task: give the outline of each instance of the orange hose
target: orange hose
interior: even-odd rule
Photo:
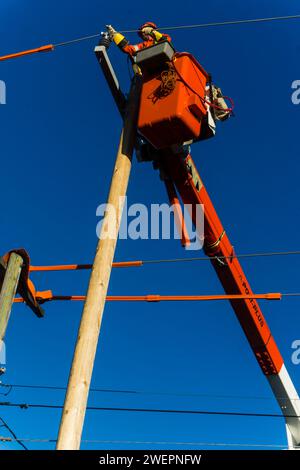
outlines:
[[[76,270],[87,269],[91,269],[92,265],[90,264],[75,265],[77,264],[73,265],[63,265],[43,266],[30,266],[29,270],[32,272],[57,271]]]
[[[72,265],[64,265],[42,266],[30,266],[30,272],[49,271],[56,271],[77,270],[81,270],[90,269],[92,268],[92,264],[76,264]],[[143,261],[129,261],[127,262],[117,262],[113,263],[113,267],[117,268],[126,267],[138,267],[143,265]]]
[[[113,267],[138,267],[143,265],[143,261],[139,260],[138,261],[124,262],[117,262],[113,263]]]
[[[144,301],[149,302],[172,301],[202,301],[225,300],[235,300],[254,299],[277,300],[281,300],[283,294],[279,293],[268,293],[266,294],[238,295],[200,295],[178,296],[179,295],[171,296],[154,295],[134,296],[107,296],[106,301],[122,301],[137,302]],[[87,296],[53,296],[51,291],[46,291],[44,292],[37,292],[36,297],[38,301],[68,301],[66,300],[75,301],[84,301]],[[15,298],[14,303],[22,303],[24,299],[20,298]]]
[[[10,59],[16,58],[40,52],[47,52],[52,51],[55,49],[54,45],[50,44],[49,45],[41,46],[41,47],[16,53],[8,55],[2,56],[0,57],[0,61],[4,61]]]

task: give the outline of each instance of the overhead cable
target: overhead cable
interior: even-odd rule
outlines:
[[[263,400],[274,400],[273,396],[244,395],[228,395],[218,394],[202,393],[180,392],[176,392],[157,390],[123,389],[115,389],[102,387],[104,388],[90,388],[90,392],[101,393],[145,395],[151,395],[198,398],[199,397],[203,398],[226,399]],[[48,390],[59,391],[65,391],[67,387],[60,386],[25,384],[12,384],[0,383],[0,387],[9,389],[9,391],[3,395],[6,396],[9,392],[15,388],[26,389]],[[300,401],[300,398],[288,398],[279,396],[278,399],[292,401]]]
[[[300,250],[294,251],[272,252],[249,253],[236,255],[236,254],[229,256],[214,256],[210,257],[206,256],[200,257],[192,257],[163,259],[143,260],[128,261],[116,262],[112,263],[114,268],[139,267],[145,265],[167,263],[187,262],[200,261],[223,260],[228,260],[244,258],[249,258],[266,257],[300,255]],[[37,266],[30,266],[30,272],[57,271],[80,270],[88,270],[92,268],[92,264],[69,264],[65,265],[59,265]]]
[[[288,445],[280,444],[266,444],[244,443],[210,442],[200,442],[168,441],[163,441],[121,440],[114,440],[92,439],[82,439],[80,443],[99,444],[122,444],[149,445],[157,445],[164,446],[175,445],[179,446],[200,447],[210,446],[223,447],[240,447],[263,448],[271,448],[286,449]],[[44,438],[23,438],[18,440],[24,442],[39,443],[56,443],[58,439]],[[13,442],[16,440],[12,438],[4,438],[0,435],[0,441],[7,442]]]
[[[299,19],[300,15],[290,15],[286,16],[270,17],[252,19],[236,20],[219,22],[215,22],[195,24],[174,26],[160,26],[159,29],[164,30],[181,30],[186,29],[205,28],[223,26],[229,26],[243,24],[264,23],[268,22],[288,20]],[[48,44],[40,47],[6,55],[0,57],[0,61],[3,61],[24,56],[33,54],[41,52],[49,52],[54,50],[58,47],[66,46],[97,38],[101,36],[101,32],[93,34],[83,36],[69,40],[53,44]],[[120,30],[121,33],[134,33],[139,31],[135,29],[133,30]]]
[[[232,411],[223,411],[201,410],[190,410],[170,409],[138,408],[116,407],[108,407],[88,406],[86,409],[90,411],[113,411],[122,412],[145,413],[179,414],[196,415],[213,415],[234,416],[253,417],[276,418],[284,418],[299,419],[300,416],[294,415],[271,413],[236,412]],[[26,410],[30,408],[59,409],[63,409],[63,405],[49,404],[23,403],[0,402],[0,406],[7,407],[15,407]]]

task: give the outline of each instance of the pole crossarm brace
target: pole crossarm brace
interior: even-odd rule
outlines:
[[[22,261],[21,264],[21,270],[18,279],[16,290],[17,294],[19,294],[28,307],[32,310],[35,315],[40,318],[44,316],[44,311],[40,305],[37,299],[35,286],[29,278],[30,266],[30,258],[26,250],[22,248],[12,250],[0,258],[0,287],[4,282],[5,278],[10,262],[11,258],[15,260],[17,255]],[[12,302],[14,299],[13,295]]]
[[[7,264],[3,258],[0,259],[0,280],[1,284],[0,301],[0,336],[1,348],[8,324],[15,295],[19,284],[19,280],[22,268],[23,262],[23,258],[16,253],[11,253]]]
[[[36,297],[36,292],[33,284],[29,278],[29,272],[30,260],[27,252],[23,249],[19,249],[17,250],[13,250],[2,257],[0,257],[0,355],[2,364],[0,370],[0,375],[4,373],[6,369],[3,367],[5,362],[5,347],[4,340],[13,305],[16,300],[15,297],[16,293],[22,296],[17,301],[25,302],[38,317],[41,317],[45,314],[41,306],[40,306]]]
[[[126,99],[123,93],[120,88],[119,82],[115,73],[112,65],[107,53],[107,49],[109,46],[110,42],[107,36],[103,32],[102,38],[99,45],[95,47],[94,51],[96,55],[98,61],[104,75],[113,97],[119,111],[123,118],[126,107]]]

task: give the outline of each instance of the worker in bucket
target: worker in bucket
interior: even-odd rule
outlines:
[[[157,25],[152,22],[146,22],[141,25],[137,32],[143,42],[133,45],[129,44],[129,42],[121,33],[116,31],[111,25],[106,25],[110,39],[125,53],[129,55],[133,63],[133,69],[136,74],[141,74],[140,67],[135,62],[135,56],[141,50],[155,45],[162,41],[169,41],[171,44],[171,37],[167,34],[162,33],[157,30]],[[208,121],[207,126],[203,126],[203,134],[199,140],[202,140],[215,135],[215,120],[226,120],[232,113],[223,98],[222,91],[213,84],[206,87],[206,97],[208,102],[211,101],[214,105],[212,111],[211,106],[206,106],[208,113],[206,120]]]
[[[134,57],[138,51],[152,46],[158,43],[158,42],[167,40],[167,41],[171,42],[171,38],[169,35],[165,34],[159,32],[155,23],[151,22],[147,22],[142,24],[138,30],[138,34],[143,41],[135,45],[130,45],[127,39],[120,33],[115,30],[111,25],[107,25],[107,29],[110,37],[114,42],[123,52],[128,54],[132,57]]]
[[[167,41],[171,44],[171,37],[157,30],[157,25],[152,22],[146,22],[140,26],[137,32],[143,42],[133,45],[130,44],[124,35],[114,29],[112,25],[107,25],[107,31],[111,40],[125,53],[129,56],[132,62],[135,74],[142,75],[141,69],[136,62],[139,52],[146,49]],[[214,136],[216,132],[216,120],[225,120],[229,115],[228,109],[220,90],[211,83],[207,83],[205,97],[206,114],[202,118],[201,133],[196,140],[204,140]],[[139,148],[141,155],[137,158],[142,161],[152,159],[154,149],[149,146],[146,140],[139,136]],[[173,149],[174,153],[183,153],[185,154],[190,152],[190,145],[193,141],[185,142],[180,145],[176,145]],[[176,73],[174,73],[175,78],[173,88],[175,88],[178,78]],[[172,92],[168,89],[168,96]]]

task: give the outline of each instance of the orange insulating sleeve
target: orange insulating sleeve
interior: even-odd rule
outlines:
[[[140,261],[123,262],[117,262],[113,263],[112,267],[138,267],[143,265],[143,261],[139,260]]]
[[[131,296],[107,296],[106,301],[122,301],[137,302],[144,301],[149,302],[172,301],[204,301],[227,300],[252,299],[277,300],[281,300],[283,294],[279,293],[269,293],[265,294],[239,295],[202,295],[174,296],[153,295]],[[84,301],[87,296],[60,296],[52,295],[52,291],[45,291],[43,292],[37,292],[36,295],[37,300],[41,303],[48,301]],[[19,303],[23,302],[23,298],[15,298],[14,302]]]
[[[49,52],[54,50],[55,49],[54,45],[50,44],[49,45],[41,46],[41,47],[16,53],[3,56],[0,57],[0,61],[3,61],[28,55],[40,52]]]
[[[240,295],[203,295],[173,296],[154,295],[134,296],[109,296],[105,299],[108,301],[144,301],[149,302],[172,301],[202,301],[225,300],[253,299],[280,300],[282,297],[280,293],[269,293],[265,294],[253,294],[252,296]]]
[[[64,265],[42,266],[30,266],[30,272],[49,271],[56,271],[79,270],[87,270],[92,268],[92,264],[75,264],[73,265]],[[130,261],[126,262],[115,262],[112,266],[116,268],[129,267],[138,267],[143,265],[143,261]]]
[[[91,264],[79,265],[76,264],[72,265],[63,265],[43,266],[30,266],[30,272],[34,272],[53,271],[57,271],[76,270],[87,269],[91,269],[92,265]]]

